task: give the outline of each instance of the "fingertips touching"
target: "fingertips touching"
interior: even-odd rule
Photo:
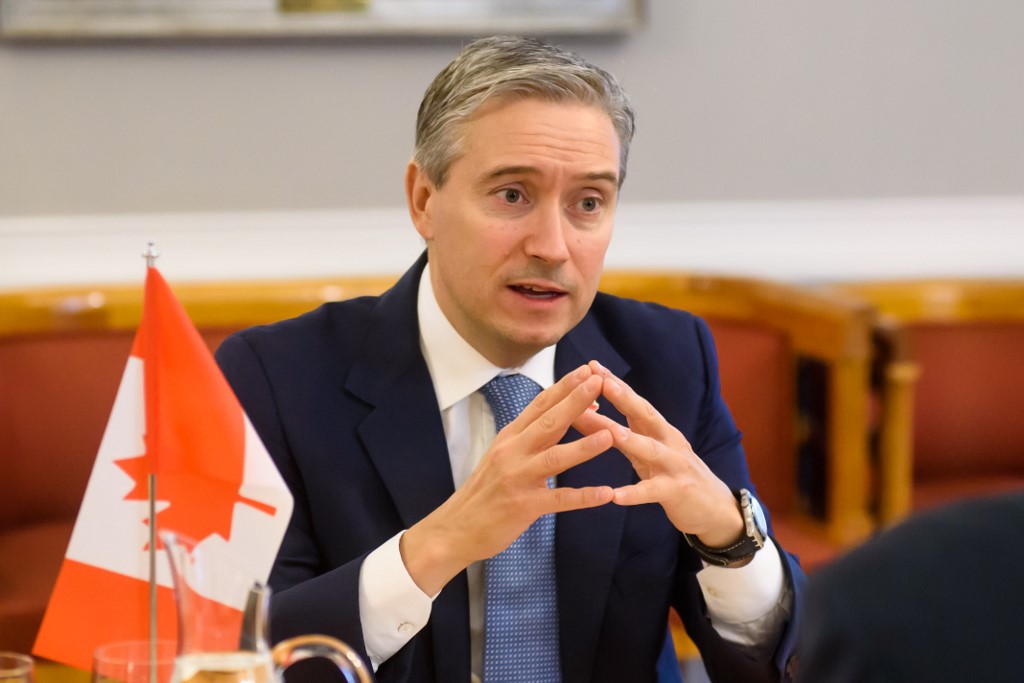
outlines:
[[[645,482],[637,484],[625,486],[614,489],[613,494],[613,501],[616,505],[629,506],[653,502],[648,492],[644,486]]]
[[[591,434],[600,429],[608,428],[610,421],[608,418],[592,410],[586,410],[571,422],[573,427],[582,434]]]
[[[592,449],[597,449],[602,452],[611,448],[614,444],[614,440],[611,432],[607,429],[601,429],[591,434],[583,437],[588,440]]]
[[[613,400],[622,396],[625,395],[625,389],[621,381],[614,377],[609,376],[603,379],[603,393],[611,399]]]
[[[617,446],[622,446],[629,440],[632,434],[631,430],[627,427],[618,423],[609,420],[609,429]]]
[[[590,367],[586,365],[582,365],[564,376],[557,382],[542,393],[551,395],[556,402],[569,395],[594,375]]]
[[[589,409],[593,406],[602,389],[603,381],[599,376],[591,375],[574,390],[572,395],[574,400],[578,400],[581,403],[580,410]]]
[[[598,486],[594,487],[588,487],[583,489],[583,499],[591,508],[609,503],[614,499],[614,489],[609,486]]]
[[[591,487],[571,488],[559,488],[551,490],[556,499],[556,511],[564,511],[596,507],[610,503],[614,497],[614,489],[608,486],[595,486]]]

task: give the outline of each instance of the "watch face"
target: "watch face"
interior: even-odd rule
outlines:
[[[768,537],[767,525],[763,510],[759,502],[755,497],[751,496],[750,499],[752,513],[756,527],[762,537]]]

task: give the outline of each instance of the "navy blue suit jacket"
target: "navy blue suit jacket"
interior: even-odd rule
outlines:
[[[295,319],[247,330],[226,339],[216,358],[295,496],[295,511],[272,574],[272,633],[275,640],[301,633],[330,633],[365,653],[358,611],[358,577],[363,558],[393,535],[423,518],[453,494],[454,487],[439,408],[419,342],[416,297],[424,257],[385,295],[328,304]],[[670,605],[678,609],[714,680],[744,681],[779,680],[792,650],[794,625],[789,623],[772,660],[759,661],[720,638],[709,623],[696,576],[701,563],[658,505],[609,506],[557,515],[556,554],[563,677],[565,681],[653,681]],[[752,487],[736,428],[720,396],[717,363],[710,334],[702,320],[683,312],[599,294],[587,316],[556,345],[556,378],[595,358],[654,404],[691,442],[695,450],[731,488]],[[467,584],[464,571],[435,600],[428,625],[376,672],[379,681],[467,682],[470,668]],[[628,460],[614,449],[559,476],[559,486],[624,485],[637,480]],[[804,578],[795,560],[783,552],[783,563],[795,585],[798,609]],[[608,402],[602,402],[602,413],[625,423]]]

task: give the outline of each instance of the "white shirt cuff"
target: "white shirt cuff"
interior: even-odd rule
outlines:
[[[390,539],[367,556],[360,569],[359,586],[359,610],[365,646],[374,672],[385,661],[392,656],[427,624],[432,606],[432,598],[423,593],[411,578],[402,560],[399,544],[404,531]]]
[[[773,643],[783,622],[790,612],[790,591],[786,590],[785,574],[777,547],[769,537],[762,549],[755,554],[750,563],[742,567],[730,568],[708,565],[697,574],[712,624],[724,639],[742,645],[755,646]]]

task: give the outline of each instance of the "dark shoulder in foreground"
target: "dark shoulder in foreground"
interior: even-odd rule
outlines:
[[[832,578],[832,574],[841,574],[884,569],[884,565],[933,561],[951,570],[963,569],[975,565],[980,569],[991,561],[1000,562],[995,556],[984,558],[985,552],[950,553],[951,548],[996,548],[1007,545],[1008,538],[1024,527],[1024,491],[1004,495],[963,500],[916,513],[903,522],[871,539],[848,553],[842,560],[822,569],[822,581]],[[1018,561],[1024,560],[1024,550],[1016,551]]]
[[[1019,650],[1024,641],[1020,624],[1020,605],[1024,603],[1024,584],[1020,580],[1024,551],[1016,539],[1024,524],[1024,492],[962,501],[917,514],[892,529],[885,531],[812,575],[800,637],[801,671],[808,680],[866,683],[878,681],[917,681],[1018,680],[1020,676]]]

